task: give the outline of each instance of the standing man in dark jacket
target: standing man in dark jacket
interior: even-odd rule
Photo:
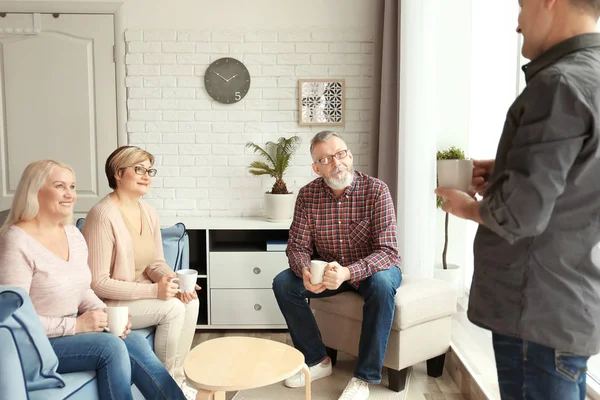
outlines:
[[[585,398],[587,359],[600,350],[600,36],[595,32],[600,9],[600,0],[520,0],[521,9],[517,31],[523,35],[522,55],[532,61],[523,67],[527,86],[509,109],[495,160],[475,162],[473,183],[484,198],[478,202],[464,192],[439,188],[435,192],[446,200],[442,209],[459,217],[480,223],[474,244],[475,265],[468,315],[472,322],[493,332],[493,341],[502,399],[572,400]]]

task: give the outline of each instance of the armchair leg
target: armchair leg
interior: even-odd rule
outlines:
[[[391,368],[388,368],[389,389],[396,392],[401,392],[405,387],[408,369],[408,367],[398,371]]]
[[[326,352],[328,357],[330,357],[332,364],[332,366],[335,366],[337,361],[337,351],[338,350],[327,347],[326,348]]]
[[[436,378],[442,376],[444,367],[445,358],[446,354],[445,353],[441,355],[428,360],[427,361],[427,372],[428,376]]]

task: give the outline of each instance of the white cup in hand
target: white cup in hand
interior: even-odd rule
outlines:
[[[106,309],[107,317],[107,326],[105,330],[118,336],[122,336],[126,329],[129,319],[128,306],[121,306],[119,307],[109,307]]]
[[[311,260],[310,265],[310,269],[311,277],[310,282],[314,285],[322,283],[325,270],[328,263],[324,261],[318,260]]]
[[[198,272],[193,269],[183,269],[176,272],[178,277],[170,279],[170,282],[178,283],[179,287],[179,293],[190,293],[194,292],[198,276]]]
[[[438,186],[442,188],[456,189],[467,193],[471,185],[473,177],[473,160],[468,160],[437,160],[437,170]]]

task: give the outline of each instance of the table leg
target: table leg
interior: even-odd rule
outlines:
[[[216,392],[212,391],[208,391],[201,389],[199,389],[196,396],[196,400],[225,400],[225,392],[220,391]]]
[[[214,393],[214,400],[225,400],[226,398],[226,392],[220,391]]]
[[[209,391],[207,391],[202,389],[198,389],[196,397],[196,400],[213,400],[213,393],[215,392]]]
[[[307,365],[303,363],[302,369],[305,375],[305,384],[306,396],[306,400],[311,400],[311,382],[310,371]]]

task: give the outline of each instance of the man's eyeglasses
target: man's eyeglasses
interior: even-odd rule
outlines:
[[[333,155],[327,156],[317,160],[317,162],[323,165],[325,165],[329,164],[333,161],[333,157],[334,158],[338,160],[344,159],[347,155],[348,153],[348,149],[340,151]]]
[[[136,174],[144,176],[146,173],[151,177],[152,177],[156,176],[157,172],[157,170],[152,168],[148,169],[144,167],[140,166],[135,166],[133,167]]]

